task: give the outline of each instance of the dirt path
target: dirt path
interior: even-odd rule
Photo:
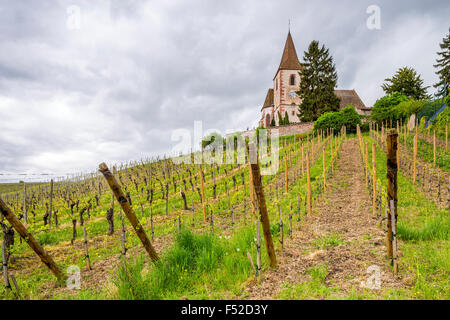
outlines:
[[[284,250],[277,253],[279,265],[278,270],[264,272],[262,285],[258,285],[255,281],[251,282],[246,289],[249,299],[278,299],[281,292],[284,299],[305,298],[301,296],[305,289],[311,290],[306,298],[333,298],[346,297],[350,294],[362,293],[361,281],[367,281],[371,274],[367,274],[367,267],[375,265],[381,268],[381,290],[374,290],[369,293],[381,296],[384,291],[390,288],[406,287],[406,281],[394,278],[385,258],[384,232],[377,224],[377,220],[371,216],[371,202],[364,181],[363,169],[360,161],[356,139],[351,139],[343,142],[341,152],[334,175],[329,181],[327,193],[315,202],[312,216],[304,222],[301,231],[295,230],[292,240],[287,237]],[[323,277],[314,274],[313,270],[325,270]],[[282,288],[292,288],[287,292]]]

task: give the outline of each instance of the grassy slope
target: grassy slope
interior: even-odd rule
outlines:
[[[445,209],[439,209],[432,201],[428,201],[425,196],[413,186],[409,178],[398,173],[398,206],[399,210],[398,227],[399,249],[403,254],[400,258],[400,276],[406,276],[411,271],[414,275],[411,281],[412,290],[399,295],[407,298],[428,299],[450,299],[450,280],[448,276],[450,272],[450,260],[449,241],[450,219],[449,212]],[[377,175],[385,186],[386,184],[386,157],[383,151],[377,147],[376,153]],[[370,144],[375,142],[372,138],[364,137]],[[369,159],[371,159],[371,149],[370,147]]]

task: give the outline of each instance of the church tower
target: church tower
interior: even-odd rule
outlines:
[[[296,94],[299,90],[301,81],[299,73],[303,68],[299,61],[292,37],[289,30],[287,37],[280,64],[273,80],[273,88],[270,88],[267,92],[264,104],[261,109],[261,118],[258,125],[268,128],[274,122],[276,127],[280,125],[279,114],[284,119],[287,112],[290,123],[296,123],[300,122],[297,115],[301,100]],[[370,115],[371,108],[366,107],[354,89],[352,90],[335,90],[335,94],[340,98],[340,110],[350,104],[354,106],[359,115]]]
[[[299,90],[300,78],[299,72],[302,67],[299,61],[291,34],[289,32],[287,37],[279,67],[273,80],[274,96],[275,120],[277,125],[279,124],[278,111],[284,119],[286,111],[288,115],[290,122],[299,122],[297,115],[298,111],[298,107],[301,101],[296,93]]]
[[[298,58],[292,37],[289,30],[287,37],[280,64],[273,80],[273,88],[268,91],[264,104],[261,110],[263,115],[259,124],[265,127],[269,127],[272,120],[275,119],[275,125],[279,125],[280,121],[279,116],[280,115],[284,118],[286,113],[288,114],[289,120],[292,123],[300,122],[297,115],[301,100],[296,93],[299,89],[300,79],[299,71],[303,68],[298,59]]]

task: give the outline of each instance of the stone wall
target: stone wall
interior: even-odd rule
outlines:
[[[313,122],[308,122],[306,123],[297,123],[285,126],[282,126],[269,129],[267,130],[278,130],[279,136],[287,136],[297,134],[301,134],[309,132],[313,130],[314,124]],[[256,130],[248,130],[250,131],[246,131],[242,132],[242,136],[246,138],[254,135]]]

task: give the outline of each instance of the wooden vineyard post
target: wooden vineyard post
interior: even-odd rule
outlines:
[[[204,217],[204,221],[207,221],[207,217],[205,203],[204,183],[203,176],[203,172],[201,167],[200,165],[199,171],[201,183],[201,185],[202,207]]]
[[[394,128],[388,132],[387,137],[387,144],[386,142],[387,150],[387,202],[389,205],[392,200],[394,205],[390,207],[395,211],[395,218],[393,221],[390,214],[388,214],[387,221],[387,253],[389,258],[393,260],[393,251],[392,242],[393,238],[392,225],[396,225],[397,215],[397,158],[396,160],[397,152],[397,138],[398,134]]]
[[[310,168],[309,157],[309,153],[307,153],[306,158],[306,164],[307,182],[307,196],[306,200],[307,204],[307,212],[308,216],[311,216],[312,212],[312,208],[311,189]]]
[[[60,281],[64,281],[66,275],[64,275],[51,257],[27,230],[25,226],[21,223],[2,199],[0,197],[0,213],[8,220],[11,225],[29,245],[39,257],[41,260],[51,271],[58,279]]]
[[[273,269],[277,267],[277,263],[270,227],[270,223],[268,214],[266,204],[263,187],[261,181],[261,177],[259,165],[257,157],[256,152],[251,152],[250,155],[250,167],[252,174],[253,184],[260,215],[259,219],[260,219],[263,227],[263,231],[264,235],[266,248],[270,261],[270,265]],[[255,147],[249,149],[251,150],[253,149],[256,151]]]
[[[366,182],[366,187],[369,188],[370,188],[369,183],[369,168],[368,151],[368,147],[367,143],[364,143],[365,161]]]
[[[160,260],[156,252],[146,234],[142,226],[138,220],[132,208],[124,194],[120,186],[113,175],[110,171],[105,163],[100,163],[99,168],[100,172],[102,173],[109,185],[115,196],[133,227],[136,233],[150,257],[154,261]]]
[[[392,232],[393,234],[392,239],[393,255],[392,259],[393,263],[393,271],[396,276],[398,272],[398,268],[397,239],[397,221],[395,205],[393,200],[390,200],[390,207],[392,226]]]
[[[51,227],[51,222],[53,206],[53,179],[51,179],[50,182],[50,193],[49,210],[48,224],[49,230]]]
[[[417,149],[418,131],[418,127],[416,126],[414,141],[413,159],[413,184],[415,184],[416,180],[416,167]]]
[[[23,200],[23,204],[24,218],[25,226],[27,223],[27,202],[26,187],[26,183],[24,182]]]
[[[373,193],[372,191],[373,197],[372,201],[373,207],[373,215],[376,216],[377,206],[376,202],[377,196],[377,192],[376,185],[377,181],[376,170],[376,150],[375,143],[372,143],[372,163],[373,187]]]

